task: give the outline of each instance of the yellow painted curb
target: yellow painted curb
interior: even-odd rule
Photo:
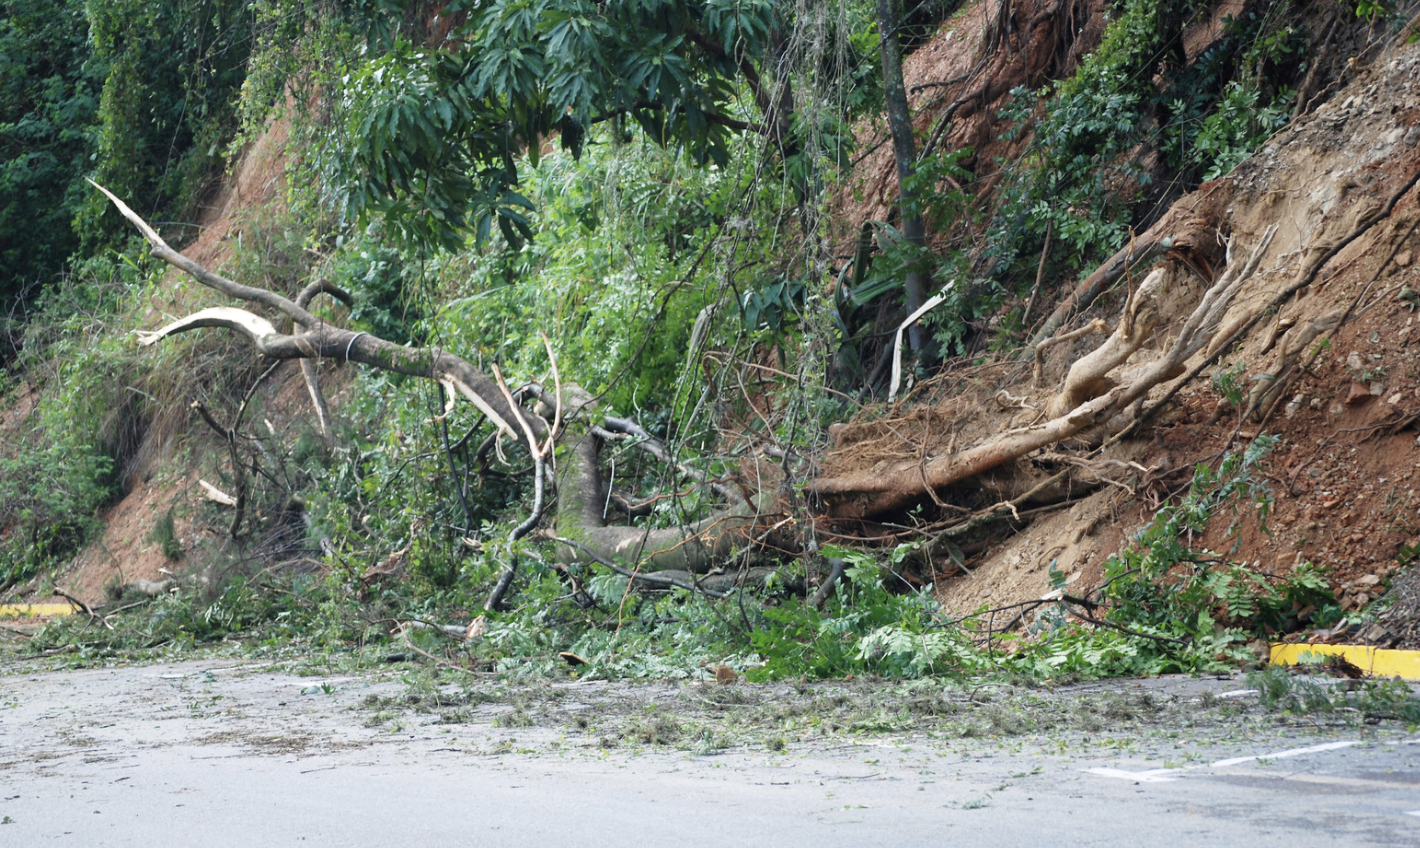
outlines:
[[[1305,654],[1331,656],[1340,655],[1372,676],[1399,677],[1409,680],[1420,680],[1420,651],[1380,649],[1366,646],[1319,644],[1272,644],[1270,660],[1273,665],[1284,665],[1297,664]]]
[[[72,613],[76,608],[72,604],[66,603],[58,604],[26,604],[0,605],[0,619],[7,618],[33,617],[67,615]]]

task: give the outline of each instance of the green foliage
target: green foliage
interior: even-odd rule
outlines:
[[[1120,246],[1127,231],[1126,207],[1135,199],[1132,192],[1149,178],[1130,154],[1150,127],[1145,113],[1155,92],[1146,73],[1169,38],[1160,0],[1127,0],[1105,30],[1100,46],[1084,60],[1075,75],[1061,82],[1042,99],[1041,114],[1035,122],[1027,190],[1019,200],[1034,232],[1043,233],[1050,223],[1056,241],[1082,256],[1111,252]],[[1025,122],[1031,98],[1029,91],[1016,91],[1016,119]]]
[[[858,308],[888,294],[901,298],[908,274],[918,272],[928,276],[946,300],[922,318],[922,325],[932,331],[942,351],[960,351],[970,323],[997,308],[1001,288],[989,280],[979,287],[971,278],[971,259],[967,251],[948,250],[939,254],[910,242],[899,228],[885,222],[869,221],[879,253],[867,267],[853,270],[856,282],[849,291],[847,301],[839,304],[840,327],[845,337],[849,336],[847,323]],[[911,198],[909,210],[921,215],[927,226],[940,232],[951,231],[956,225],[973,223],[979,217],[971,198],[960,185],[972,177],[960,163],[973,154],[970,148],[949,151],[939,150],[918,162],[904,184],[904,193]],[[843,350],[856,359],[858,345],[877,331],[871,324],[863,323],[844,341]]]
[[[368,238],[360,238],[339,253],[330,270],[332,281],[350,293],[355,300],[350,317],[353,325],[384,339],[402,344],[412,340],[410,329],[422,316],[419,307],[413,303],[415,293],[411,290],[417,280],[417,271],[400,252]]]
[[[92,176],[151,220],[156,212],[168,217],[190,216],[208,177],[221,160],[226,138],[233,131],[233,108],[243,80],[252,31],[248,0],[87,0],[92,60],[108,70],[98,107],[98,135]],[[107,200],[91,190],[77,223],[87,251],[120,243],[129,235],[129,226],[110,210]]]
[[[459,23],[436,51],[403,40],[352,69],[346,78],[331,163],[347,215],[358,220],[380,212],[394,232],[413,242],[457,249],[469,230],[484,244],[496,223],[506,242],[515,247],[531,237],[531,202],[518,189],[518,158],[524,150],[536,164],[546,137],[556,133],[564,150],[580,155],[592,125],[632,120],[652,142],[683,150],[695,162],[727,164],[731,129],[748,126],[737,117],[735,81],[765,55],[777,12],[767,0],[713,0],[703,3],[592,3],[585,0],[500,0],[488,3],[450,3],[443,11]]]
[[[103,280],[68,280],[41,293],[23,362],[32,366],[46,364],[54,370],[31,417],[36,426],[6,454],[0,454],[0,583],[24,579],[76,552],[99,526],[96,511],[116,494],[127,426],[143,398],[123,390],[134,370],[134,355],[119,339],[105,333],[102,324],[126,307],[129,285],[120,277]]]
[[[87,186],[80,178],[94,147],[93,127],[106,68],[102,61],[90,55],[84,0],[6,0],[0,4],[0,307],[6,307],[32,284],[53,279],[78,243],[70,222],[87,197]]]
[[[1224,555],[1194,549],[1190,541],[1206,532],[1221,510],[1230,510],[1233,519],[1223,535],[1236,539],[1243,506],[1261,522],[1264,530],[1272,501],[1271,491],[1258,475],[1259,464],[1277,440],[1261,436],[1241,454],[1226,454],[1216,471],[1200,464],[1188,493],[1179,504],[1164,507],[1126,550],[1105,562],[1102,596],[1110,605],[1109,620],[1159,636],[1186,641],[1191,645],[1179,658],[1171,658],[1166,667],[1186,668],[1190,653],[1200,659],[1229,656],[1243,657],[1236,649],[1248,639],[1280,629],[1293,611],[1309,606],[1322,608],[1325,615],[1336,615],[1335,599],[1325,579],[1309,566],[1301,566],[1281,582],[1270,580],[1246,563],[1233,563]]]
[[[1246,369],[1246,361],[1239,361],[1232,366],[1220,369],[1212,376],[1212,384],[1215,391],[1233,408],[1238,408],[1241,404],[1247,388],[1244,376]]]
[[[25,648],[34,654],[65,647],[74,650],[74,662],[92,661],[125,654],[132,656],[174,656],[202,645],[240,638],[256,654],[290,655],[295,650],[349,649],[351,643],[362,645],[368,640],[384,641],[385,632],[367,619],[364,613],[327,580],[307,575],[282,576],[265,573],[256,578],[233,576],[213,595],[186,584],[142,604],[141,599],[122,599],[125,609],[110,617],[113,628],[92,628],[86,615],[60,617],[36,632]]]
[[[1099,47],[1084,60],[1074,75],[1041,92],[1018,89],[1004,115],[1017,126],[1011,133],[1029,133],[1027,147],[1001,187],[1001,211],[989,226],[986,253],[992,275],[1034,278],[1035,262],[1047,229],[1051,234],[1052,252],[1071,271],[1083,270],[1091,260],[1118,251],[1145,204],[1166,189],[1166,184],[1190,186],[1226,174],[1288,120],[1293,93],[1285,84],[1303,65],[1303,34],[1293,20],[1298,16],[1292,0],[1276,0],[1242,18],[1228,20],[1223,39],[1188,65],[1183,60],[1182,27],[1206,4],[1124,0],[1110,20]]]
[[[184,408],[199,389],[209,389],[219,374],[222,381],[240,379],[241,368],[223,362],[222,356],[188,357],[202,343],[210,352],[226,339],[189,337],[160,348],[138,351],[127,330],[154,304],[155,287],[162,274],[161,263],[100,257],[81,264],[41,293],[35,304],[16,366],[25,376],[35,404],[21,432],[0,446],[0,583],[29,578],[73,556],[100,529],[99,512],[121,493],[150,427],[165,415],[169,427],[174,418],[168,410]],[[171,556],[177,549],[165,543],[164,550]]]
[[[911,551],[906,545],[894,551],[885,567],[880,567],[869,554],[834,548],[826,552],[850,560],[844,592],[829,600],[822,612],[794,599],[764,610],[765,623],[752,634],[751,643],[764,661],[748,673],[752,680],[787,679],[802,676],[821,678],[863,675],[913,678],[927,676],[1013,673],[1045,678],[1075,675],[1091,677],[1146,672],[1153,664],[1151,652],[1137,640],[1113,630],[1087,631],[1057,615],[1041,620],[1038,633],[1005,651],[977,633],[983,622],[970,618],[954,621],[945,618],[933,599],[930,587],[898,594],[887,590],[884,579],[898,582],[893,570]]]
[[[1338,0],[1343,6],[1350,5],[1354,6],[1354,13],[1359,18],[1364,18],[1374,23],[1379,17],[1395,14],[1394,3],[1390,0],[1349,0]]]
[[[1271,666],[1247,675],[1247,685],[1258,690],[1260,703],[1265,709],[1302,716],[1324,713],[1341,715],[1368,723],[1380,720],[1397,720],[1414,725],[1420,722],[1420,697],[1401,679],[1370,679],[1353,684],[1350,680],[1313,679],[1280,666]],[[1325,671],[1327,656],[1302,655],[1302,671]]]

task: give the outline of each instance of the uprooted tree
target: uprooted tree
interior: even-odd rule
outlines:
[[[312,283],[295,300],[224,278],[175,251],[123,201],[97,186],[150,243],[153,255],[178,268],[202,284],[253,306],[284,314],[293,324],[289,334],[255,311],[230,307],[206,308],[139,337],[142,345],[152,345],[176,334],[209,327],[243,334],[259,354],[271,360],[336,360],[432,380],[444,387],[450,407],[459,397],[475,406],[495,428],[493,438],[507,438],[525,448],[534,465],[535,495],[531,514],[509,534],[515,540],[537,527],[548,504],[555,504],[554,530],[543,534],[557,542],[562,562],[597,562],[653,586],[675,585],[713,593],[766,572],[776,560],[800,554],[818,541],[810,531],[818,521],[871,521],[1017,461],[1036,450],[1084,435],[1088,452],[1142,419],[1141,403],[1152,389],[1183,373],[1186,362],[1216,338],[1223,315],[1240,287],[1256,270],[1276,228],[1267,230],[1241,261],[1229,255],[1226,270],[1206,289],[1162,355],[1120,380],[1111,375],[1150,339],[1160,322],[1158,298],[1180,263],[1163,262],[1130,295],[1116,329],[1099,348],[1075,362],[1061,389],[1048,399],[1036,422],[1011,430],[970,449],[809,482],[807,502],[770,489],[739,494],[720,486],[729,508],[688,526],[656,529],[606,525],[604,505],[610,496],[599,469],[598,454],[603,441],[630,437],[659,459],[671,460],[663,447],[632,421],[598,415],[595,403],[573,385],[511,389],[497,370],[491,378],[457,355],[437,348],[406,348],[367,333],[341,329],[307,311],[310,300],[319,293],[346,300],[346,293],[326,283]],[[1042,493],[1053,480],[1030,478],[1005,502],[955,525],[962,529]],[[314,368],[302,368],[307,388],[323,428],[328,414]],[[487,604],[497,609],[515,574],[509,567]],[[557,474],[549,475],[555,445]],[[818,538],[833,538],[834,532],[819,530]]]

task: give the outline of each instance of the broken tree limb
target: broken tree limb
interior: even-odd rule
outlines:
[[[502,609],[504,596],[515,578],[518,564],[517,553],[511,550],[511,546],[537,526],[544,514],[546,506],[546,489],[547,459],[555,447],[554,439],[555,433],[549,432],[547,445],[540,445],[529,424],[527,416],[520,416],[534,461],[534,503],[528,518],[511,530],[507,540],[510,550],[509,564],[495,585],[485,605],[485,611],[498,611]],[[496,363],[493,367],[495,377],[505,399],[510,406],[516,408],[517,404]],[[561,406],[560,398],[556,408],[560,415]]]
[[[234,507],[237,505],[237,500],[206,481],[199,478],[197,482],[204,491],[205,497],[209,500],[222,505]]]
[[[831,558],[829,562],[830,566],[830,572],[815,592],[809,602],[812,607],[820,609],[834,591],[836,585],[843,576],[846,569],[847,561],[841,558]]]
[[[275,292],[243,285],[218,275],[171,248],[141,217],[108,190],[90,180],[147,239],[154,255],[181,270],[202,284],[233,297],[280,311],[291,318],[296,328],[291,334],[279,333],[269,320],[246,310],[224,307],[205,309],[153,332],[139,333],[140,342],[148,346],[175,334],[201,328],[225,328],[244,334],[263,355],[276,359],[330,358],[339,361],[354,361],[377,369],[450,383],[506,434],[521,442],[516,426],[531,436],[527,442],[530,452],[538,451],[538,438],[548,429],[540,417],[524,415],[520,409],[507,401],[491,379],[458,356],[436,348],[406,348],[366,333],[341,329],[310,313],[304,306]],[[339,289],[322,283],[315,291],[310,285],[302,293],[306,300],[323,291],[339,298]]]
[[[1051,244],[1051,238],[1053,231],[1053,221],[1048,221],[1044,240],[1044,244],[1038,265],[1037,273],[1034,285],[1028,299],[1021,318],[1021,326],[1028,331],[1030,326],[1030,317],[1041,287],[1046,261],[1048,257]]]
[[[322,435],[329,439],[331,425],[329,409],[318,381],[318,371],[316,361],[302,358],[300,366],[303,377],[316,414]],[[348,306],[353,306],[353,297],[339,287],[322,280],[316,280],[307,285],[298,295],[295,301],[296,305],[307,309],[311,301],[317,294],[326,293]]]
[[[1154,387],[1177,373],[1184,363],[1211,340],[1227,307],[1243,282],[1254,273],[1277,228],[1270,226],[1244,266],[1233,266],[1208,290],[1180,330],[1174,343],[1163,356],[1140,369],[1132,379],[1041,424],[1015,430],[968,450],[927,460],[899,462],[886,468],[873,468],[833,478],[820,478],[809,483],[808,492],[825,503],[830,517],[860,519],[903,508],[936,490],[947,487],[1106,422],[1112,417],[1146,395]]]
[[[272,291],[246,286],[214,273],[170,247],[146,222],[121,200],[105,188],[92,180],[87,181],[108,198],[122,215],[136,227],[150,244],[152,254],[185,272],[204,285],[238,299],[261,304],[285,313],[299,326],[309,327],[320,323],[320,319],[292,301]]]
[[[1054,346],[1075,341],[1085,336],[1093,334],[1102,334],[1108,331],[1105,321],[1100,318],[1095,318],[1086,326],[1048,338],[1035,345],[1033,379],[1033,384],[1039,388],[1043,383],[1044,353]]]
[[[322,436],[329,438],[330,434],[331,424],[329,409],[320,387],[318,379],[318,370],[316,362],[311,359],[300,359],[300,367],[303,378],[317,416],[319,426]]]
[[[323,280],[316,280],[307,285],[298,295],[295,301],[296,305],[304,309],[309,307],[311,300],[317,295],[323,293],[329,294],[348,307],[353,306],[353,297],[347,292],[338,286]]]
[[[654,437],[634,420],[607,416],[603,421],[603,425],[600,429],[607,435],[597,433],[600,437],[623,435],[635,440],[634,445],[659,461],[674,468],[682,474],[698,483],[706,485],[714,492],[734,505],[746,502],[744,496],[733,488],[722,483],[709,481],[704,472],[680,462],[675,459],[666,445]]]

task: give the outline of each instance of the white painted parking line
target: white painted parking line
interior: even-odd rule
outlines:
[[[1101,767],[1086,770],[1090,773],[1097,775],[1143,783],[1148,782],[1169,782],[1178,778],[1161,776],[1168,772],[1176,772],[1178,769],[1157,769],[1139,772],[1132,772],[1114,768]]]
[[[1344,741],[1287,750],[1279,752],[1231,758],[1217,761],[1211,764],[1212,768],[1221,768],[1261,759],[1280,759],[1340,749],[1356,745],[1360,741]]]
[[[1417,817],[1420,817],[1420,810],[1416,810],[1414,811],[1409,811],[1404,814]]]

